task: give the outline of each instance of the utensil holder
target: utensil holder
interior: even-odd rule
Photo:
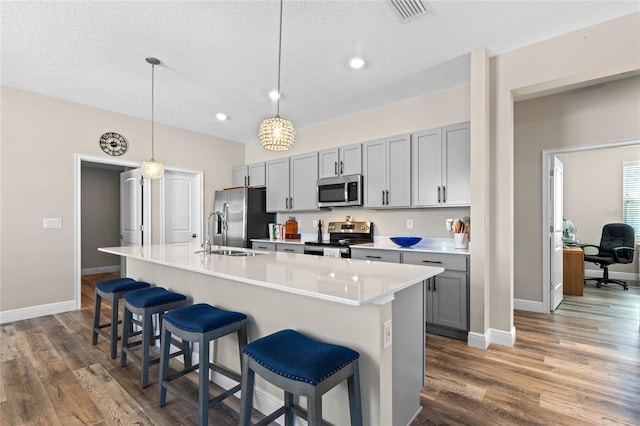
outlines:
[[[468,235],[465,233],[455,233],[453,234],[454,238],[454,248],[457,249],[467,249],[468,247]]]

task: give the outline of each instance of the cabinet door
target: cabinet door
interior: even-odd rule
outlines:
[[[435,206],[439,205],[442,195],[438,193],[438,187],[442,186],[441,179],[442,174],[441,165],[441,131],[440,128],[419,132],[412,135],[412,206]]]
[[[281,159],[273,160],[266,163],[266,211],[271,212],[286,211],[288,207],[289,189],[289,158],[283,158]]]
[[[362,173],[362,144],[354,144],[347,146],[341,147],[339,151],[339,161],[338,165],[339,173],[344,176],[349,175],[357,175]]]
[[[290,200],[289,209],[294,211],[307,210],[317,210],[317,191],[318,169],[318,154],[314,152],[312,153],[295,156],[290,158],[291,175],[290,176]]]
[[[366,249],[351,247],[351,259],[367,260],[383,262],[396,263],[400,263],[400,251],[392,250]]]
[[[388,192],[385,206],[390,207],[408,207],[411,203],[411,140],[410,135],[403,135],[396,137],[387,139],[387,188]]]
[[[318,154],[319,156],[319,178],[329,178],[338,176],[339,170],[339,152],[338,148],[320,151]]]
[[[252,248],[255,249],[274,251],[276,250],[276,244],[271,242],[263,242],[253,241],[252,244]]]
[[[433,293],[432,289],[435,278],[433,277],[426,280],[424,284],[425,288],[424,290],[425,304],[425,322],[429,323],[433,323],[433,307],[432,309],[433,301]]]
[[[276,246],[276,251],[280,252],[284,252],[300,254],[304,254],[304,245],[302,244],[287,244],[277,243]]]
[[[362,144],[363,170],[363,175],[364,197],[363,203],[364,207],[374,208],[383,206],[384,192],[386,189],[386,148],[385,139],[367,142]]]
[[[266,177],[265,162],[260,162],[262,163],[258,163],[252,164],[247,166],[248,180],[248,185],[254,187],[264,187],[266,184]]]
[[[463,330],[467,330],[467,274],[462,272],[444,270],[446,271],[436,276],[431,289],[433,298],[432,303],[432,323]]]
[[[469,123],[464,123],[443,128],[442,132],[443,144],[443,168],[442,172],[443,185],[445,190],[443,196],[443,203],[450,205],[466,205],[470,204],[470,193],[469,189],[470,181],[470,132]]]
[[[247,184],[246,180],[247,172],[247,166],[237,166],[239,167],[234,167],[232,170],[232,186],[236,187],[241,186],[246,186]]]

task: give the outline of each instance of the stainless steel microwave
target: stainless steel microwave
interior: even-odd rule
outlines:
[[[317,181],[317,195],[318,207],[333,207],[362,206],[362,184],[363,180],[362,175],[351,175],[338,177],[321,179]]]

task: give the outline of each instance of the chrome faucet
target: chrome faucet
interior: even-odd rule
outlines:
[[[211,252],[211,245],[212,247],[210,231],[211,222],[211,218],[215,216],[219,218],[222,225],[223,245],[226,245],[226,230],[228,229],[227,220],[226,214],[228,205],[226,203],[223,208],[224,213],[217,211],[211,212],[208,216],[205,221],[205,238],[202,247],[205,253],[208,254]]]

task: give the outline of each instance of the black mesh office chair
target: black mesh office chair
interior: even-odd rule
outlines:
[[[612,283],[618,284],[628,291],[627,283],[623,281],[609,278],[608,266],[612,264],[627,264],[633,262],[635,237],[633,227],[623,223],[612,223],[604,226],[602,232],[601,240],[599,246],[591,245],[584,245],[583,249],[590,247],[597,248],[598,254],[587,254],[587,250],[585,250],[584,261],[592,262],[599,265],[604,271],[603,278],[585,278],[585,280],[598,280],[596,285],[599,289],[603,284]]]

